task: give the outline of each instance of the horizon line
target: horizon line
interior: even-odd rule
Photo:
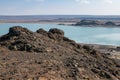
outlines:
[[[102,15],[93,15],[89,14],[91,15],[78,14],[37,14],[29,15],[31,14],[26,14],[24,15],[0,15],[1,16],[120,16],[120,15],[106,15],[108,14]]]

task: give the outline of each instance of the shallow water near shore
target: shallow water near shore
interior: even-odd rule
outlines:
[[[0,24],[0,36],[5,34],[8,33],[10,27],[17,26],[22,26],[27,28],[32,31],[34,31],[34,32],[40,28],[42,28],[48,31],[51,28],[57,28],[61,29],[65,32],[65,36],[73,40],[74,40],[79,43],[95,44],[111,45],[113,45],[120,46],[120,28],[117,27],[113,28],[100,27],[87,27],[81,26],[83,27],[77,26],[78,27],[74,26],[67,26],[63,25],[47,24],[42,24],[26,23],[4,23]]]

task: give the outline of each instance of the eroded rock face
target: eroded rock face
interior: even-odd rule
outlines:
[[[13,27],[9,29],[9,33],[8,34],[3,36],[0,38],[1,42],[1,46],[2,44],[7,47],[11,50],[21,51],[36,52],[44,52],[48,51],[47,49],[47,45],[48,45],[50,44],[44,45],[45,42],[46,44],[48,40],[52,41],[50,40],[59,41],[63,41],[64,33],[62,30],[58,29],[54,28],[56,29],[50,29],[49,32],[45,31],[44,29],[40,29],[35,32],[37,33],[32,32],[25,28],[23,28],[20,26],[17,26]]]
[[[42,29],[37,30],[36,32],[45,36],[48,36],[48,32],[41,28]]]
[[[28,35],[32,33],[32,32],[25,28],[23,28],[20,26],[16,26],[14,27],[13,27],[9,29],[9,33],[7,34],[11,35],[18,36],[23,33],[28,34]]]
[[[0,79],[9,80],[9,79],[20,80],[24,79],[25,80],[74,80],[118,80],[120,79],[120,75],[119,60],[116,60],[110,59],[103,54],[102,54],[98,51],[94,50],[92,47],[85,45],[77,44],[76,42],[65,37],[63,31],[58,29],[50,29],[48,32],[42,29],[37,30],[36,32],[32,32],[25,28],[23,28],[19,26],[15,27],[10,28],[9,33],[1,37],[0,38],[0,71],[1,69]]]
[[[50,29],[49,32],[50,33],[56,34],[59,35],[64,36],[64,32],[62,30],[55,28],[54,29]]]
[[[54,28],[55,29],[50,29],[48,35],[50,36],[48,37],[57,41],[63,41],[64,33],[62,30]]]

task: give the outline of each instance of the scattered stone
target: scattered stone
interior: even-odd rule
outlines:
[[[43,77],[39,77],[39,79],[37,80],[49,80],[47,78]]]
[[[116,50],[119,51],[120,51],[120,47],[117,47]]]
[[[84,45],[83,44],[83,49],[87,49],[85,50],[90,51],[92,50],[90,46]]]
[[[43,80],[102,80],[120,80],[120,67],[119,69],[120,64],[120,60],[118,59],[111,59],[109,58],[105,55],[96,50],[92,47],[87,45],[77,44],[76,42],[65,37],[63,31],[59,29],[50,29],[49,32],[46,31],[42,29],[37,30],[36,32],[32,32],[25,28],[19,27],[21,26],[18,26],[10,28],[9,33],[0,37],[0,79],[5,80],[13,79],[16,80]],[[119,51],[119,46],[118,49]]]

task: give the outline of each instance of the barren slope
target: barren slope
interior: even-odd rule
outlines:
[[[48,33],[46,30],[40,29],[35,32],[29,31],[28,29],[17,26],[18,27],[14,27],[10,28],[9,33],[1,37],[0,38],[0,79],[3,80],[120,80],[120,61],[118,60],[109,59],[105,54],[101,54],[101,53],[95,50],[90,47],[78,44],[71,40],[65,37],[64,38],[64,33],[62,30],[56,29],[50,29]]]

